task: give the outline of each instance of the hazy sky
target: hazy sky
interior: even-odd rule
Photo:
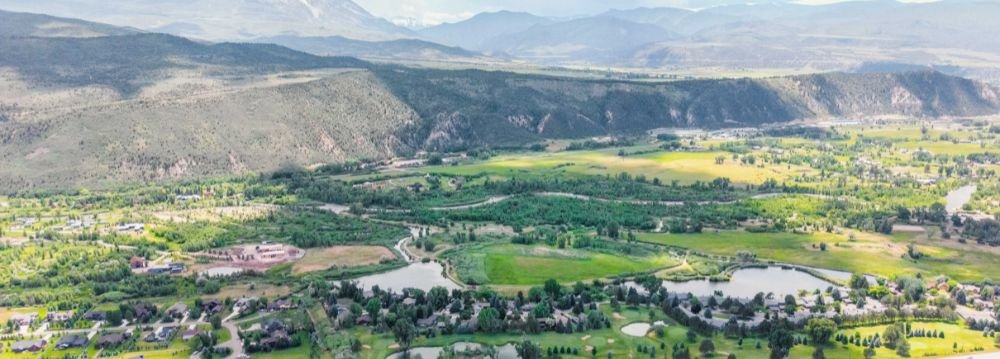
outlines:
[[[746,3],[748,0],[354,0],[360,5],[375,15],[391,19],[396,18],[412,18],[424,23],[433,24],[458,21],[468,18],[479,12],[504,10],[529,12],[545,16],[572,16],[593,14],[612,9],[626,9],[644,6],[668,6],[688,8],[701,8],[734,3]],[[841,0],[799,0],[800,3],[818,4],[836,2]]]

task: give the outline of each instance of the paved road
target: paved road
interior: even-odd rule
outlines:
[[[945,359],[1000,359],[1000,352],[995,352],[993,353],[967,354],[948,357]]]

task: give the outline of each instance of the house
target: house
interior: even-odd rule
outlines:
[[[356,326],[357,325],[367,325],[371,324],[372,319],[371,318],[368,314],[362,314],[362,315],[358,317],[355,321]]]
[[[85,320],[94,321],[102,321],[106,320],[106,312],[100,311],[92,311],[87,313],[83,316]]]
[[[47,343],[45,340],[39,339],[40,340],[35,340],[19,341],[14,343],[11,347],[11,351],[15,353],[34,352],[42,351]]]
[[[56,348],[59,350],[65,350],[71,348],[80,348],[88,346],[89,341],[86,336],[82,335],[72,334],[74,335],[67,335],[62,337],[57,341]]]
[[[260,346],[264,348],[275,349],[279,349],[284,348],[289,346],[291,342],[291,338],[287,332],[283,330],[279,330],[274,332],[269,333],[267,337],[260,341]]]
[[[160,327],[155,330],[147,335],[144,339],[148,342],[165,342],[169,341],[171,337],[175,334],[177,328],[169,327]]]
[[[171,317],[178,319],[183,318],[189,311],[189,310],[186,304],[179,302],[173,305],[167,309],[166,314]]]
[[[202,309],[208,316],[220,313],[224,310],[223,305],[218,299],[214,299],[207,301],[202,304]]]
[[[272,302],[267,305],[267,310],[272,312],[277,311],[281,311],[293,309],[297,307],[291,300],[287,298],[283,298]]]
[[[61,322],[69,320],[72,318],[74,313],[71,311],[64,311],[60,312],[50,312],[46,314],[46,320],[50,322]]]
[[[98,339],[96,343],[96,347],[101,349],[117,347],[123,343],[128,339],[128,335],[125,333],[116,333],[102,336]]]
[[[184,194],[186,195],[178,195],[174,198],[178,201],[194,201],[199,200],[201,199],[201,195],[196,194],[192,194],[190,195]]]
[[[436,325],[438,320],[438,316],[436,314],[429,317],[421,319],[418,319],[416,323],[418,327],[423,328],[428,328],[432,327]]]
[[[204,332],[197,330],[188,330],[183,333],[182,338],[183,341],[188,341],[193,338],[199,336],[199,335]]]
[[[167,266],[171,274],[179,274],[184,272],[186,268],[185,264],[181,262],[175,262],[173,263],[169,263]]]
[[[16,314],[11,316],[10,320],[14,323],[19,326],[29,326],[37,319],[38,315],[37,313],[24,313],[20,314]]]
[[[147,264],[146,260],[142,257],[137,256],[134,256],[129,260],[129,264],[132,269],[138,269],[143,268],[147,266]]]
[[[287,331],[287,327],[284,322],[278,319],[273,319],[273,318],[264,322],[262,326],[263,330],[268,333],[279,331]]]
[[[140,303],[133,306],[134,316],[136,321],[141,322],[148,322],[156,314],[157,310],[156,306],[151,304]]]
[[[128,223],[126,224],[120,225],[116,227],[117,231],[122,232],[134,231],[139,232],[143,231],[145,228],[145,224],[141,223]]]
[[[246,310],[252,306],[255,306],[260,299],[256,297],[244,297],[237,300],[234,304],[234,310],[242,312]]]
[[[412,306],[416,304],[416,299],[414,298],[405,298],[402,303],[403,305]]]

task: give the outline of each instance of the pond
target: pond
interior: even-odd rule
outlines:
[[[961,211],[963,206],[969,202],[977,189],[977,185],[968,185],[959,188],[948,193],[945,199],[946,201],[945,207],[948,213],[955,213]]]
[[[443,266],[436,262],[429,262],[425,263],[412,263],[405,267],[387,272],[362,277],[357,279],[360,285],[364,288],[370,288],[377,284],[383,290],[391,290],[399,292],[406,288],[413,288],[427,291],[436,286],[440,286],[449,289],[459,289],[460,287],[443,275]]]
[[[720,290],[724,295],[739,298],[751,298],[760,292],[767,293],[773,293],[778,297],[783,297],[790,294],[795,296],[801,289],[811,292],[818,289],[823,290],[835,284],[801,271],[776,267],[768,267],[766,268],[746,268],[737,270],[732,276],[731,280],[727,282],[713,282],[706,280],[701,280],[682,282],[664,282],[664,286],[669,292],[684,293],[690,293],[696,296],[709,296]]]

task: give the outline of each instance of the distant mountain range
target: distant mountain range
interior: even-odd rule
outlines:
[[[5,0],[0,6],[4,10],[22,11],[74,17],[100,22],[199,39],[217,41],[243,41],[268,36],[290,35],[299,36],[340,36],[363,40],[386,40],[402,38],[416,38],[417,34],[382,18],[374,16],[350,0],[44,0]]]
[[[988,85],[927,70],[891,74],[876,72],[881,65],[872,64],[858,74],[835,73],[761,79],[698,80],[657,83],[582,79],[474,70],[436,70],[370,63],[350,57],[318,56],[270,44],[210,43],[63,18],[0,12],[0,117],[0,189],[57,188],[266,172],[289,166],[307,166],[356,159],[378,159],[411,154],[419,150],[440,151],[482,147],[521,146],[545,139],[640,134],[647,130],[664,127],[716,128],[754,126],[820,117],[856,117],[900,115],[924,117],[992,115],[1000,112],[1000,91]],[[468,55],[460,50],[441,48],[451,56]],[[320,39],[345,42],[336,48],[353,47],[352,40]]]
[[[443,61],[479,59],[494,61],[509,59],[541,65],[580,65],[623,68],[737,70],[754,75],[755,71],[796,72],[845,71],[873,62],[935,67],[952,70],[948,73],[1000,82],[1000,37],[993,36],[1000,13],[1000,0],[954,0],[925,3],[903,3],[890,0],[854,1],[815,6],[786,1],[756,2],[748,5],[745,1],[673,1],[699,10],[663,7],[616,10],[581,18],[554,19],[521,12],[502,11],[475,15],[467,20],[424,28],[413,19],[394,19],[406,27],[370,14],[351,0],[223,0],[201,1],[179,0],[5,0],[0,8],[77,17],[101,22],[198,39],[218,41],[271,41],[316,54],[346,54],[370,58]],[[462,47],[466,52],[456,56],[453,47]]]

